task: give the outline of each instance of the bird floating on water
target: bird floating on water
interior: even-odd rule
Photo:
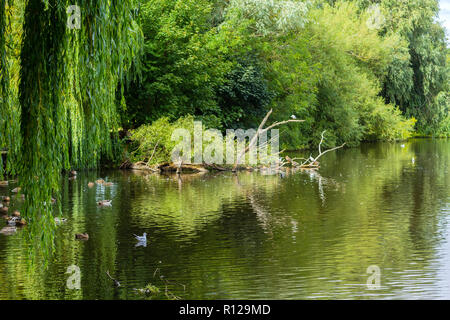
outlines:
[[[133,234],[138,241],[145,241],[147,240],[146,235],[148,234],[144,232],[142,236],[139,236],[135,234]]]
[[[13,190],[10,191],[13,193],[17,193],[21,191],[21,187],[16,187],[18,188],[14,188]]]
[[[147,245],[147,240],[146,235],[147,235],[144,231],[143,236],[139,236],[135,234],[134,233],[135,238],[139,241],[138,242],[135,246],[137,247],[141,246],[146,247]]]
[[[26,220],[20,217],[15,216],[13,217],[6,217],[7,221],[7,224],[11,226],[25,226],[27,224]]]
[[[102,200],[98,202],[98,205],[101,206],[112,206],[112,200]]]
[[[406,146],[403,144],[401,144],[401,148],[404,148]]]
[[[75,234],[75,238],[81,240],[87,240],[89,239],[89,235],[86,233],[82,233],[84,234]]]
[[[109,275],[109,270],[107,270],[106,273],[108,276],[114,283],[116,287],[120,287],[120,282],[117,280],[111,277],[110,273]]]
[[[17,225],[16,224],[16,222],[17,222],[21,219],[17,217],[9,217],[7,221],[8,225],[13,226]]]
[[[56,224],[58,224],[66,222],[67,220],[68,219],[64,218],[55,217],[54,220]]]

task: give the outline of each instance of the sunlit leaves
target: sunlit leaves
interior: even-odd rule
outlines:
[[[256,36],[266,36],[272,34],[280,34],[293,31],[297,31],[304,26],[307,21],[306,17],[307,9],[307,5],[301,1],[281,0],[231,0],[226,12],[228,23],[243,23],[239,20],[247,20],[251,21],[250,27]]]

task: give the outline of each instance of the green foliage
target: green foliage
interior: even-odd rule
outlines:
[[[271,84],[274,85],[278,94],[273,103],[278,116],[285,119],[292,114],[307,121],[303,126],[291,126],[282,133],[283,148],[295,148],[318,143],[322,131],[327,130],[327,143],[331,146],[345,142],[350,145],[358,144],[361,140],[384,139],[405,139],[411,130],[411,121],[405,121],[399,112],[392,106],[386,105],[378,96],[380,92],[380,79],[385,75],[395,49],[402,40],[394,35],[382,38],[378,34],[377,30],[371,29],[366,23],[369,13],[365,12],[359,14],[355,4],[343,2],[332,7],[325,4],[319,8],[311,10],[308,18],[312,23],[307,24],[300,35],[280,40],[275,54],[268,55]]]
[[[6,7],[6,0],[0,0],[0,152],[4,149],[6,145],[4,137],[6,132],[6,125],[4,120],[9,112],[8,111],[10,103],[9,102],[9,67],[7,59],[6,50],[6,39],[5,39],[7,23],[6,22],[7,18]],[[3,158],[1,152],[0,155],[0,181],[3,177]]]
[[[376,30],[369,27],[366,22],[368,18],[367,13],[358,15],[356,6],[351,3],[341,2],[332,7],[326,5],[321,9],[312,11],[316,23],[309,26],[312,37],[311,44],[313,55],[321,64],[321,75],[318,86],[317,106],[313,116],[314,120],[313,125],[318,129],[314,134],[318,140],[317,133],[325,129],[332,134],[327,140],[334,144],[339,144],[346,142],[351,145],[367,139],[403,139],[407,137],[412,122],[403,120],[400,113],[396,111],[394,107],[387,105],[378,97],[380,90],[379,79],[386,71],[391,55],[400,40],[395,37],[379,37]]]
[[[371,28],[367,23],[371,13],[359,10],[353,3],[339,2],[332,6],[325,4],[306,13],[306,5],[300,2],[278,1],[233,1],[226,12],[222,26],[231,26],[238,31],[262,68],[269,90],[273,95],[269,106],[274,109],[275,120],[284,120],[293,115],[307,122],[302,125],[289,125],[282,129],[281,140],[283,148],[299,148],[318,143],[322,131],[326,129],[328,133],[327,143],[332,146],[346,142],[352,146],[366,139],[405,139],[411,130],[411,121],[405,121],[395,107],[385,104],[378,96],[381,90],[380,81],[385,77],[395,49],[401,46],[403,40],[395,34],[380,37],[377,30]],[[297,5],[298,10],[290,11],[286,9]],[[256,126],[259,121],[254,121],[252,125]],[[265,106],[259,109],[262,114]]]
[[[70,31],[67,38],[68,47],[74,48],[68,53],[66,61],[68,68],[68,75],[66,85],[68,95],[66,102],[71,106],[70,119],[70,129],[71,145],[70,162],[73,167],[96,167],[102,153],[112,158],[112,146],[110,136],[116,134],[118,126],[118,102],[116,90],[120,83],[122,93],[126,82],[130,80],[130,72],[136,69],[140,72],[140,54],[143,44],[143,37],[139,26],[135,20],[135,10],[139,1],[134,0],[120,1],[96,1],[84,0],[87,2],[79,4],[85,9],[82,16],[82,33],[75,30]]]
[[[366,139],[403,139],[408,136],[413,122],[405,120],[394,106],[386,104],[379,97],[384,79],[391,75],[408,63],[408,52],[404,51],[405,40],[394,32],[380,36],[379,30],[370,27],[367,22],[373,13],[349,2],[337,2],[332,6],[323,3],[316,9],[299,1],[269,1],[235,0],[227,4],[212,1],[188,2],[152,0],[145,3],[141,16],[146,43],[144,82],[133,84],[127,96],[128,119],[123,122],[125,127],[148,123],[164,116],[168,122],[185,114],[192,114],[208,127],[219,128],[256,127],[269,108],[274,109],[274,120],[285,120],[292,115],[307,121],[303,126],[291,125],[282,128],[282,148],[301,148],[318,142],[321,132],[326,129],[329,135],[327,142],[331,145],[346,142],[352,146]],[[390,90],[402,85],[408,89],[408,82],[398,81]]]
[[[30,223],[30,235],[38,246],[52,243],[54,222],[52,214],[51,197],[56,196],[60,186],[60,171],[74,167],[96,167],[101,155],[112,155],[112,138],[115,134],[117,125],[116,90],[119,84],[127,84],[126,74],[139,69],[139,54],[142,38],[139,27],[134,19],[137,2],[133,0],[77,1],[82,10],[81,30],[66,28],[67,16],[66,8],[72,3],[65,0],[17,0],[13,2],[0,2],[0,24],[2,33],[0,39],[1,72],[0,107],[0,149],[8,148],[7,172],[11,174],[18,173],[19,181],[26,199],[23,214]]]
[[[307,20],[305,19],[307,10],[307,5],[301,1],[281,0],[231,0],[227,10],[226,16],[227,22],[232,25],[246,23],[248,30],[252,33],[254,37],[278,36],[278,35],[297,31],[303,27]]]
[[[187,129],[190,133],[191,137],[193,136],[194,120],[193,116],[186,116],[179,119],[171,124],[168,117],[163,117],[155,121],[150,125],[143,125],[136,129],[131,131],[131,140],[133,141],[131,157],[131,160],[135,162],[140,161],[146,161],[149,165],[171,161],[171,153],[177,143],[171,139],[173,131],[176,129],[181,128]]]
[[[6,166],[4,166],[2,156],[0,156],[0,180],[2,176],[4,167],[6,167],[6,173],[13,175],[17,172],[15,166],[19,148],[21,143],[19,129],[20,131],[20,106],[18,102],[18,75],[20,50],[21,28],[23,13],[23,4],[17,0],[12,7],[10,1],[2,0],[0,3],[0,84],[0,152],[6,151]]]
[[[447,117],[448,113],[443,112],[442,104],[436,102],[437,96],[446,89],[448,81],[448,73],[446,69],[446,43],[444,29],[435,21],[439,10],[438,0],[418,0],[404,1],[382,0],[380,4],[386,17],[386,24],[382,31],[385,35],[394,33],[403,38],[403,44],[395,53],[395,58],[389,66],[389,72],[385,81],[383,94],[387,101],[397,104],[406,116],[414,116],[417,120],[417,129],[421,132],[427,134],[435,134],[439,131],[442,121]]]
[[[131,130],[131,134],[130,138],[132,142],[129,148],[130,152],[129,157],[132,162],[143,162],[149,166],[168,162],[172,162],[172,152],[181,140],[172,139],[172,135],[176,129],[185,129],[189,136],[191,153],[189,156],[192,162],[196,159],[194,158],[197,148],[195,138],[199,136],[194,136],[194,117],[190,115],[180,118],[171,123],[168,117],[163,117],[155,121],[151,124],[141,126],[135,130]],[[215,155],[215,152],[221,150],[224,162],[227,161],[227,136],[217,139],[209,134],[221,134],[216,130],[207,131],[207,127],[202,122],[202,132],[201,151],[204,153]],[[238,138],[234,137],[235,148],[234,159],[237,159],[237,153],[244,144],[248,146],[250,138],[246,136],[245,143],[237,142]],[[249,157],[247,155],[243,161],[248,164]],[[267,145],[268,153],[270,153],[270,145]],[[204,162],[208,159],[202,158]],[[261,161],[266,159],[259,158]]]
[[[436,135],[442,137],[450,137],[450,108],[449,104],[450,100],[450,92],[447,88],[447,91],[443,91],[438,94],[434,103],[436,104],[435,109],[440,111],[439,112],[442,116],[443,120],[440,122],[438,130],[436,131]]]
[[[215,88],[224,82],[224,76],[232,64],[224,59],[223,46],[227,45],[224,34],[218,34],[218,30],[211,28],[212,1],[206,0],[148,0],[142,6],[141,15],[142,27],[145,38],[144,72],[141,82],[134,83],[128,91],[127,96],[128,112],[123,118],[124,127],[134,127],[139,124],[148,123],[163,116],[175,118],[187,113],[195,115],[208,115],[221,114],[215,99]]]
[[[254,58],[249,56],[245,59],[241,59],[235,66],[233,70],[226,75],[227,81],[217,89],[217,96],[218,104],[221,110],[220,115],[221,121],[226,128],[256,127],[268,110],[268,106],[272,99],[273,93],[269,90],[268,83],[263,74],[261,67],[257,65],[258,61]]]
[[[25,9],[25,20],[23,28],[23,46],[21,52],[21,62],[19,94],[20,103],[22,107],[21,120],[21,132],[22,140],[19,171],[21,188],[26,196],[24,215],[33,218],[32,228],[37,231],[36,237],[44,243],[52,243],[53,234],[51,230],[54,224],[52,215],[51,198],[54,190],[59,190],[60,174],[63,164],[63,154],[67,140],[64,134],[67,127],[67,110],[62,100],[63,80],[62,60],[63,54],[65,30],[65,8],[55,1],[49,1],[47,9],[42,0],[29,0]]]

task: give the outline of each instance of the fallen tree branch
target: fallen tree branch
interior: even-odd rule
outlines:
[[[345,146],[346,144],[347,143],[343,143],[341,146],[335,147],[327,150],[322,153],[321,153],[313,160],[317,161],[320,157],[329,152],[332,151],[339,149]]]
[[[236,161],[232,170],[232,171],[236,171],[237,168],[240,163],[242,158],[257,142],[260,135],[268,131],[269,130],[281,125],[286,124],[290,122],[304,122],[304,120],[298,120],[292,119],[279,122],[276,122],[265,128],[264,127],[273,110],[271,108],[269,111],[263,119],[260,124],[257,130],[257,131],[250,141],[248,145],[241,152],[237,157]]]
[[[153,158],[154,155],[157,147],[159,143],[159,139],[157,142],[158,143],[156,143],[151,156],[149,160],[147,162],[148,167],[150,163]]]
[[[319,154],[315,157],[314,158],[311,154],[308,159],[304,158],[296,158],[292,159],[287,156],[285,157],[288,162],[294,167],[306,168],[313,169],[318,169],[320,166],[318,160],[321,157],[327,153],[341,148],[345,146],[346,144],[347,143],[343,143],[342,145],[332,148],[326,150],[322,152],[322,144],[324,140],[324,135],[326,131],[326,130],[321,133],[321,139],[318,146]],[[300,164],[294,160],[306,160],[301,163]]]

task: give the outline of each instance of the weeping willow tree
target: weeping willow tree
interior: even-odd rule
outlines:
[[[2,155],[6,150],[14,136],[12,130],[13,126],[9,125],[12,114],[12,109],[10,83],[10,60],[8,56],[7,47],[11,28],[10,27],[10,22],[11,15],[9,6],[7,0],[0,0],[0,180],[2,177],[4,168]]]
[[[20,120],[20,132],[14,132],[8,118],[18,125],[19,119],[12,119],[9,69],[7,39],[12,34],[8,27],[7,0],[0,0],[0,46],[1,70],[0,149],[13,144],[11,139],[19,133],[21,139],[19,157],[14,167],[18,171],[19,182],[25,195],[24,215],[30,222],[30,233],[37,243],[53,243],[53,209],[51,203],[52,196],[57,197],[60,183],[61,170],[73,168],[92,168],[97,166],[101,155],[112,156],[112,138],[117,132],[117,114],[123,100],[123,87],[128,80],[131,69],[139,70],[139,58],[143,37],[135,18],[138,12],[138,0],[82,0],[71,2],[64,0],[15,0],[25,5],[22,42],[20,53],[20,66],[18,94],[21,109]],[[81,28],[69,28],[67,7],[77,5],[81,10]]]
[[[0,157],[0,178],[2,178],[4,166],[10,175],[15,175],[16,171],[16,159],[19,151],[21,138],[20,133],[20,106],[18,102],[18,85],[20,61],[20,37],[22,32],[23,4],[18,0],[14,1],[14,7],[12,1],[0,0],[0,106],[0,151],[4,157],[7,153],[7,163],[3,166],[3,157]]]
[[[6,11],[6,0],[0,0],[0,153],[5,146],[5,120],[8,107],[9,79],[9,74],[6,51]],[[0,154],[0,180],[3,175],[3,163],[1,153]]]

